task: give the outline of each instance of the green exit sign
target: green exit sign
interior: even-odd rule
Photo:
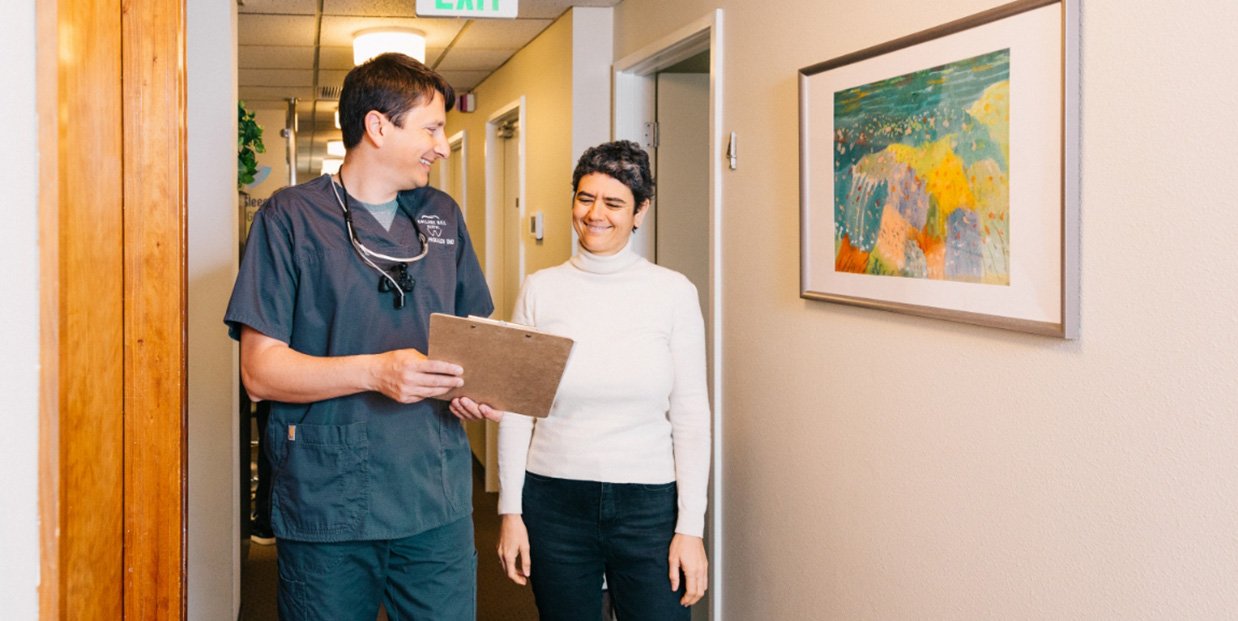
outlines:
[[[451,17],[486,18],[517,18],[518,0],[416,0],[416,12],[419,17],[436,17],[440,16]]]

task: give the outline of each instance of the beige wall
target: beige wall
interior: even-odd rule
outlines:
[[[545,240],[539,243],[526,234],[520,235],[525,251],[527,273],[562,262],[569,255],[571,132],[571,61],[572,21],[569,13],[557,21],[475,89],[477,109],[472,113],[449,112],[448,133],[467,130],[468,154],[468,227],[480,259],[486,261],[486,238],[485,125],[490,116],[523,96],[525,100],[526,127],[522,128],[526,142],[526,215],[540,208],[545,214]]]
[[[1226,61],[1238,58],[1232,25],[1238,22],[1238,5],[1229,0],[1139,5],[1099,0],[1082,5],[1082,333],[1072,342],[799,299],[797,69],[998,5],[997,0],[878,1],[790,0],[773,5],[735,0],[626,0],[615,8],[615,57],[620,59],[718,6],[724,7],[725,83],[723,129],[739,135],[739,169],[723,176],[724,485],[723,610],[724,619],[1229,619],[1238,608],[1238,325],[1233,253],[1235,173],[1227,149],[1238,141],[1233,114],[1238,88]]]

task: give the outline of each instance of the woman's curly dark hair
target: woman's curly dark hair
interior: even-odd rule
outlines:
[[[648,154],[636,143],[628,140],[622,140],[600,144],[588,149],[582,154],[574,171],[572,181],[573,192],[578,191],[580,179],[589,174],[601,173],[618,180],[630,189],[633,195],[636,211],[640,210],[644,203],[654,195],[654,182],[651,174]]]

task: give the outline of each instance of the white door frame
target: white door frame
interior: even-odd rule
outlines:
[[[460,130],[448,138],[449,152],[459,151],[458,155],[460,163],[458,170],[460,178],[458,184],[460,195],[453,197],[456,201],[467,221],[468,190],[467,179],[468,146],[467,137],[467,130]],[[446,166],[440,168],[440,189],[447,192],[452,185],[456,185],[455,180],[451,179],[450,167]]]
[[[496,267],[500,255],[499,244],[503,234],[503,220],[499,198],[502,193],[498,186],[500,174],[499,161],[495,155],[501,147],[497,133],[498,126],[515,116],[521,131],[517,134],[519,166],[518,194],[519,202],[518,216],[523,218],[526,202],[526,113],[525,96],[521,97],[499,108],[488,117],[485,127],[485,176],[486,254],[485,277],[492,291],[503,275]],[[525,271],[525,254],[523,244],[518,247],[517,273],[522,281]]]
[[[653,118],[652,102],[657,72],[706,50],[710,52],[709,117],[709,289],[707,297],[713,319],[709,338],[714,346],[712,355],[713,381],[711,396],[713,405],[712,436],[712,483],[709,493],[709,503],[712,508],[710,550],[710,588],[708,592],[711,618],[717,621],[723,618],[722,602],[720,590],[723,563],[721,542],[723,535],[721,491],[724,472],[722,468],[722,424],[723,420],[722,361],[721,247],[723,147],[722,135],[723,51],[723,9],[714,10],[614,63],[613,135],[615,139],[627,139],[641,142],[644,121]]]
[[[505,261],[499,244],[506,234],[500,198],[503,194],[500,184],[500,158],[494,156],[503,149],[497,128],[509,119],[516,117],[518,125],[517,145],[519,177],[518,182],[518,223],[523,221],[526,204],[526,130],[527,125],[525,96],[521,97],[499,108],[488,117],[485,127],[485,144],[484,148],[485,172],[485,278],[492,292],[499,286],[504,284],[503,271],[497,267]],[[496,493],[499,489],[497,459],[498,435],[498,424],[487,420],[485,438],[485,491]],[[526,269],[524,244],[520,243],[517,249],[517,282],[522,282]],[[503,304],[513,299],[516,292],[508,292],[504,287]],[[503,309],[496,309],[502,316]]]

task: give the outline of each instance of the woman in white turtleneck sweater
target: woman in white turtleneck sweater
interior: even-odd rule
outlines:
[[[695,287],[681,274],[653,264],[631,251],[631,235],[647,214],[653,186],[646,153],[633,142],[623,141],[594,146],[583,154],[574,173],[573,225],[580,238],[580,252],[565,263],[526,278],[512,320],[576,340],[550,415],[539,420],[511,413],[502,416],[499,445],[501,534],[498,553],[508,575],[520,585],[531,579],[541,619],[598,619],[604,575],[619,619],[657,620],[690,618],[688,607],[701,598],[707,586],[707,562],[702,540],[710,450],[710,423],[704,365],[704,328]],[[485,408],[465,399],[452,404],[474,418]]]

